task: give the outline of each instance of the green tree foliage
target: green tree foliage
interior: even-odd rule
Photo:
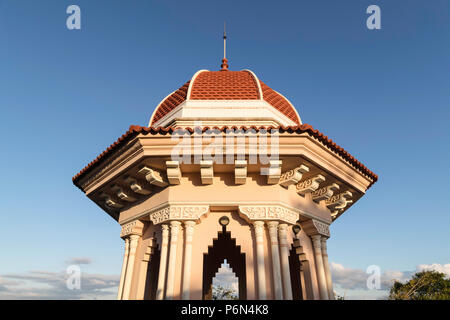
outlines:
[[[237,300],[238,298],[236,291],[230,288],[228,288],[218,285],[220,286],[213,286],[212,297],[213,300]]]
[[[389,300],[450,300],[450,279],[446,279],[444,273],[433,271],[423,271],[415,274],[412,279],[405,283],[395,281],[390,290]]]

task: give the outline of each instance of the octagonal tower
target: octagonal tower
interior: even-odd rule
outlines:
[[[123,227],[120,236],[125,240],[125,251],[117,299],[210,299],[213,278],[223,260],[227,260],[239,280],[239,299],[334,299],[326,242],[330,236],[329,225],[359,200],[377,179],[376,175],[326,136],[302,122],[294,106],[281,94],[269,87],[248,70],[229,71],[227,60],[223,58],[221,71],[199,70],[189,81],[162,100],[153,113],[148,127],[131,126],[128,131],[73,178],[74,184]]]

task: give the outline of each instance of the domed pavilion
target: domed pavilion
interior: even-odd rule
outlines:
[[[73,178],[73,183],[104,211],[119,223],[125,246],[117,299],[212,299],[212,281],[225,258],[237,277],[239,299],[335,299],[326,246],[330,233],[329,226],[361,198],[377,179],[376,175],[329,138],[309,125],[303,124],[297,111],[287,98],[264,83],[250,70],[232,71],[228,69],[228,61],[224,58],[219,71],[200,70],[189,80],[162,100],[151,115],[148,127],[130,126],[129,130]]]

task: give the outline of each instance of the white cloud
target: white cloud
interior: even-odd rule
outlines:
[[[0,299],[62,299],[66,300],[75,299],[116,299],[119,276],[115,275],[92,274],[81,272],[81,288],[78,290],[72,290],[68,289],[66,282],[68,275],[64,272],[31,271],[23,274],[8,274],[0,276]]]
[[[390,287],[391,287],[394,281],[406,282],[417,272],[427,270],[433,270],[444,273],[448,276],[450,276],[450,264],[440,265],[442,264],[421,265],[417,266],[415,271],[409,271],[387,270],[380,274],[380,290],[369,290],[367,287],[367,279],[371,275],[364,270],[348,268],[341,264],[332,262],[330,266],[335,291],[341,296],[345,296],[346,299],[382,299],[388,296]]]

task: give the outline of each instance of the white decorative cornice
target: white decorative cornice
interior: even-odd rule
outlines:
[[[157,171],[146,166],[144,166],[138,171],[143,174],[144,174],[146,179],[150,184],[155,185],[159,187],[164,187],[168,185],[168,184],[163,178],[160,172]]]
[[[244,184],[246,183],[247,173],[247,161],[245,160],[235,160],[235,184]]]
[[[339,185],[335,183],[332,184],[328,186],[317,190],[311,193],[312,199],[313,201],[318,202],[322,200],[326,200],[331,198],[333,195],[335,191],[339,190]]]
[[[303,173],[305,173],[309,171],[308,167],[304,165],[302,165],[294,169],[289,170],[282,174],[279,180],[279,184],[284,187],[288,189],[289,185],[296,184],[301,180]]]
[[[150,213],[149,217],[153,224],[157,224],[174,220],[194,220],[196,221],[200,219],[202,215],[206,214],[209,210],[209,205],[169,205],[165,207],[156,211]]]
[[[296,192],[301,195],[303,196],[308,193],[310,193],[315,191],[319,188],[320,184],[321,183],[325,181],[325,177],[324,176],[319,174],[315,177],[309,179],[298,183],[296,186]]]
[[[244,215],[247,219],[251,221],[264,220],[274,220],[281,221],[285,222],[289,224],[295,224],[299,218],[299,213],[289,209],[281,206],[271,205],[239,205],[239,212]]]
[[[181,177],[181,173],[179,161],[166,161],[167,173],[168,180],[170,184],[180,184]]]
[[[200,163],[200,172],[201,176],[202,184],[212,184],[213,182],[213,174],[214,176],[213,167],[213,161],[211,160],[202,160]]]
[[[267,183],[270,184],[276,184],[279,182],[281,175],[281,169],[282,161],[280,160],[270,160],[270,164],[268,170]]]

